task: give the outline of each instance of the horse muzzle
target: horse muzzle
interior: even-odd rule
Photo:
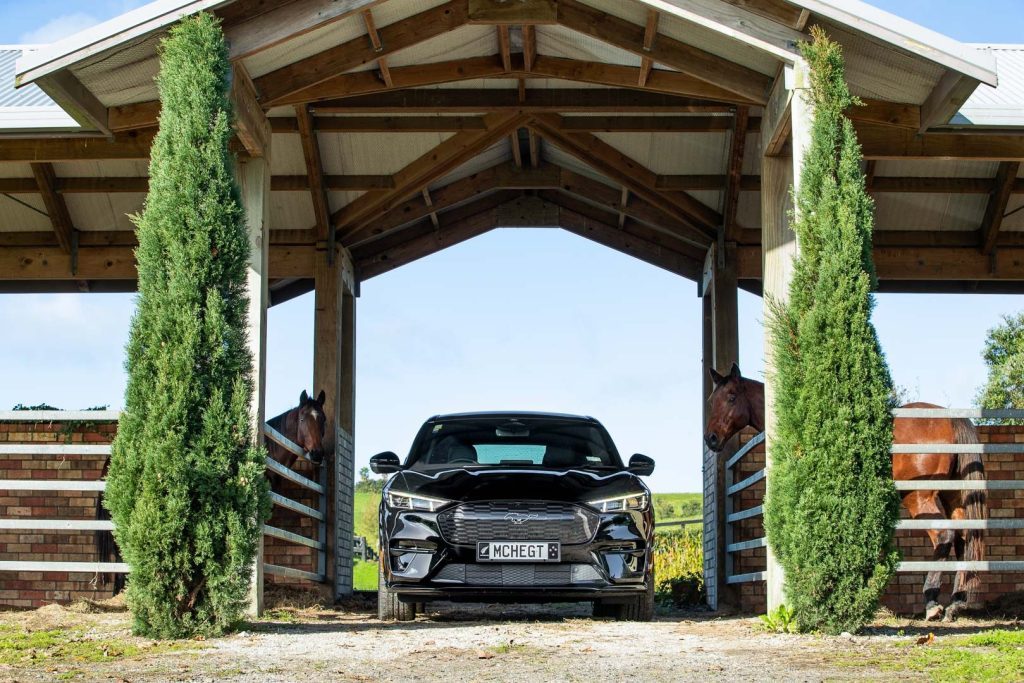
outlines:
[[[316,449],[308,452],[309,459],[313,464],[318,466],[323,464],[324,458],[324,454],[322,449]]]
[[[718,435],[712,432],[707,434],[704,439],[705,442],[709,449],[716,452],[720,451],[724,443],[719,439]]]

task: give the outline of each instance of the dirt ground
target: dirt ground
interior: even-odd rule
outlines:
[[[408,624],[378,622],[369,600],[339,609],[276,608],[242,632],[220,639],[157,644],[130,636],[127,613],[104,605],[49,606],[33,612],[7,612],[0,615],[0,681],[295,681],[401,681],[424,680],[469,681],[590,681],[594,680],[717,681],[933,680],[917,653],[989,628],[1017,629],[1017,622],[961,622],[951,625],[935,625],[888,618],[880,621],[864,635],[835,637],[768,634],[760,628],[758,619],[716,616],[698,612],[664,612],[652,623],[622,623],[591,619],[589,605],[512,607],[492,605],[433,605],[429,613]],[[35,641],[56,634],[49,642]]]

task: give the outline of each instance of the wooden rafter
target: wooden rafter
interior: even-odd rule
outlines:
[[[997,173],[992,185],[991,192],[981,227],[981,247],[982,253],[987,254],[991,253],[995,247],[998,236],[1010,197],[1020,169],[1020,162],[1003,162],[999,165]]]
[[[620,208],[618,215],[618,226],[621,230],[625,222],[627,216],[626,212],[629,202],[630,193],[627,187],[623,186],[621,189]]]
[[[414,195],[360,228],[342,233],[339,238],[344,245],[350,247],[387,234],[410,223],[423,219],[432,212],[442,212],[475,198],[497,190],[518,189],[549,189],[558,187],[559,181],[558,169],[551,167],[536,169],[518,169],[505,163],[501,163],[431,191],[432,205],[427,205],[423,197]]]
[[[628,187],[633,193],[665,211],[679,214],[710,235],[714,234],[721,222],[721,215],[683,192],[663,192],[656,189],[657,175],[651,171],[592,134],[566,131],[561,128],[561,117],[550,114],[538,114],[533,117],[531,125],[549,142],[557,146],[608,177],[618,184]]]
[[[105,138],[19,138],[3,140],[0,146],[0,162],[52,162],[82,160],[137,160],[148,159],[155,130],[148,129],[140,132],[115,135],[111,141]]]
[[[506,72],[512,72],[511,48],[510,31],[508,25],[501,24],[496,27],[498,49],[501,62]]]
[[[465,24],[467,20],[467,10],[465,0],[452,0],[447,3],[427,10],[379,29],[378,33],[382,48],[378,52],[362,38],[352,40],[278,69],[254,80],[264,106],[273,106],[281,100],[305,89],[313,88],[324,81],[368,62],[376,60],[448,32]]]
[[[520,114],[497,113],[484,116],[485,131],[463,131],[446,140],[411,163],[395,174],[395,190],[379,192],[368,192],[334,214],[331,221],[334,225],[348,229],[354,229],[367,222],[373,215],[392,208],[407,197],[448,173],[466,161],[492,145],[526,122],[528,115]]]
[[[31,166],[37,185],[45,206],[60,248],[66,253],[71,253],[74,240],[73,236],[75,231],[69,212],[64,199],[56,190],[56,176],[52,163],[33,163]]]
[[[560,0],[558,18],[561,25],[633,53],[641,57],[649,57],[654,61],[679,70],[683,73],[715,85],[735,94],[746,101],[763,105],[767,100],[767,93],[772,83],[771,77],[663,35],[648,50],[644,48],[645,26],[640,26],[572,0]]]
[[[642,44],[644,51],[649,53],[654,45],[660,15],[655,9],[649,9]],[[648,55],[641,58],[641,65],[639,70],[638,85],[641,87],[645,86],[653,65],[653,61]]]
[[[536,33],[533,25],[523,25],[522,30],[523,53],[524,69],[526,72],[530,72],[537,55]]]
[[[240,64],[234,64],[233,69],[233,76],[231,84],[230,97],[234,113],[233,120],[236,135],[250,156],[263,158],[269,148],[271,139],[271,128],[268,120],[257,99],[255,88],[245,68]]]
[[[381,53],[383,50],[383,45],[376,27],[371,9],[366,9],[361,12],[368,35],[375,53]],[[381,79],[388,88],[393,88],[394,84],[388,64],[387,58],[382,56],[377,60],[377,64]]]
[[[330,213],[324,178],[324,173],[319,144],[313,122],[313,118],[310,114],[307,107],[303,105],[297,105],[295,109],[306,170],[306,176],[314,210],[316,234],[320,240],[329,240],[331,234]]]
[[[541,151],[539,138],[531,127],[528,131],[528,140],[531,166],[535,168],[539,167],[541,164]]]
[[[746,139],[748,128],[749,110],[745,107],[738,107],[735,115],[731,138],[727,175],[728,181],[723,204],[723,227],[725,240],[729,242],[736,242],[741,228],[737,221],[737,212],[742,180],[742,170]]]
[[[515,129],[509,137],[512,157],[514,165],[518,168],[522,168],[523,164],[519,133],[519,129]]]

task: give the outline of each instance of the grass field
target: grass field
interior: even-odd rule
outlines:
[[[702,512],[702,495],[698,493],[655,493],[653,497],[657,521],[662,522],[699,517]],[[355,535],[365,537],[371,548],[377,548],[379,542],[377,517],[380,498],[377,494],[365,492],[356,492],[354,506]],[[354,569],[354,586],[356,590],[376,590],[378,577],[376,563],[357,560]]]

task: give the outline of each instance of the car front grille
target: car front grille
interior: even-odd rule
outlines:
[[[526,540],[555,541],[565,544],[579,544],[589,542],[596,533],[600,518],[596,512],[582,506],[564,503],[540,502],[487,502],[483,503],[465,503],[438,514],[438,521],[441,532],[446,541],[453,544],[474,544],[480,541],[505,540],[515,541]]]
[[[434,580],[440,582],[449,582],[477,586],[548,586],[603,582],[601,575],[593,565],[579,563],[549,564],[470,564],[452,563],[443,567]]]

